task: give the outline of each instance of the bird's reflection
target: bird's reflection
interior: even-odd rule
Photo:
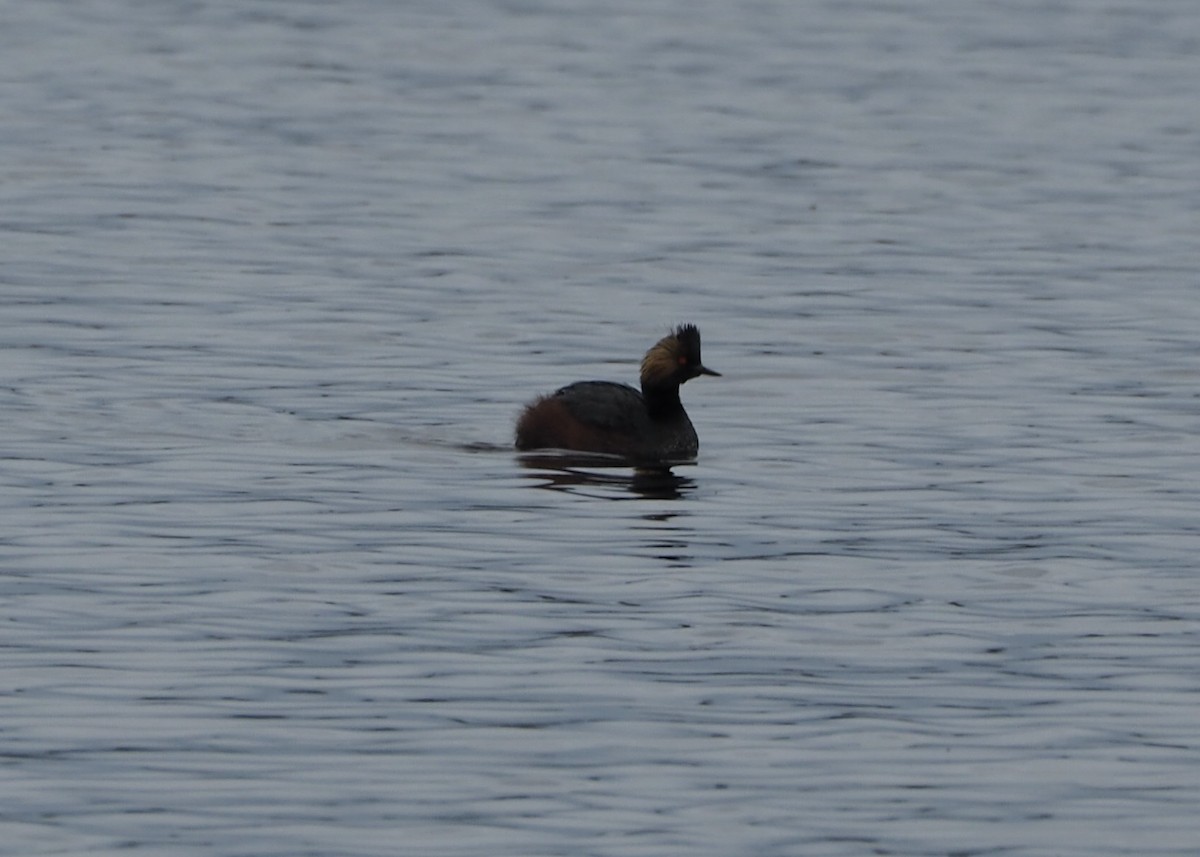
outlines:
[[[538,487],[554,490],[577,492],[591,488],[624,489],[628,499],[680,499],[687,496],[695,487],[694,480],[674,473],[668,464],[630,468],[630,463],[616,457],[592,454],[550,454],[535,453],[518,456],[521,464],[528,469],[537,471],[545,480]]]

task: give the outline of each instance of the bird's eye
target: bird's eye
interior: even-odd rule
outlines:
[[[680,366],[685,366],[688,362],[687,356],[681,356],[677,359]]]

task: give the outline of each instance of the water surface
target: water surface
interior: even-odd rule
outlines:
[[[1195,300],[1200,12],[1192,3],[604,3],[105,3],[4,4],[0,291],[0,572],[3,717],[0,834],[16,854],[427,855],[1189,855],[1200,832],[1198,518],[1200,303]],[[521,458],[508,449],[514,416],[528,398],[578,379],[634,380],[642,351],[682,320],[702,328],[705,363],[725,374],[683,388],[702,453],[670,479]]]

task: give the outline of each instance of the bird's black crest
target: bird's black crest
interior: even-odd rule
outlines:
[[[681,324],[675,330],[673,334],[680,344],[683,353],[696,362],[699,362],[701,341],[699,330],[694,324]]]

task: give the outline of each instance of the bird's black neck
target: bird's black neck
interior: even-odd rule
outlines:
[[[684,412],[680,397],[678,384],[648,384],[643,381],[642,388],[643,398],[649,415],[652,419],[659,420],[671,419]]]

